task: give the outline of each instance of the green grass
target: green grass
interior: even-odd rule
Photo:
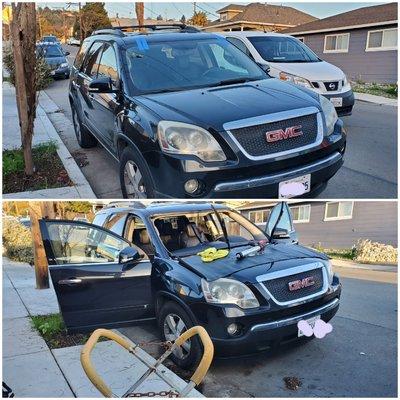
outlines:
[[[55,336],[65,332],[65,326],[60,314],[49,314],[51,315],[39,316],[32,316],[32,320],[34,328],[39,332],[46,341],[51,341]]]
[[[24,160],[23,153],[22,149],[17,149],[15,150],[7,150],[3,151],[3,174],[7,175],[24,171]],[[39,163],[44,158],[46,158],[50,155],[55,154],[57,150],[57,146],[54,142],[50,142],[35,146],[32,150],[35,161]]]
[[[390,98],[397,99],[398,95],[398,88],[397,84],[383,84],[371,83],[369,84],[360,82],[352,83],[352,88],[354,92],[365,93]]]
[[[334,259],[348,260],[352,261],[355,260],[356,256],[355,250],[351,249],[325,249],[320,246],[311,246],[313,249],[323,253]]]

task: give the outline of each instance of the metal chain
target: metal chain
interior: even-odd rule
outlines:
[[[139,393],[131,393],[126,396],[129,397],[162,397],[175,398],[179,397],[179,393],[176,393],[178,392],[171,390],[167,391],[163,390],[165,391],[156,392],[152,391]]]
[[[172,346],[174,344],[170,341],[152,341],[148,342],[141,342],[137,343],[137,347],[156,346],[162,346],[165,350],[169,350]]]

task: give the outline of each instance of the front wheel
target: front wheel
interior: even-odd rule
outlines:
[[[150,174],[144,160],[130,147],[126,147],[122,153],[120,161],[120,180],[122,193],[124,198],[141,199],[150,198],[154,198],[155,194]]]
[[[194,326],[189,316],[185,310],[175,302],[168,302],[161,309],[158,319],[162,337],[164,341],[174,341],[184,332]],[[194,336],[171,354],[171,359],[180,367],[184,369],[192,369],[196,368],[200,361],[203,353],[203,348],[198,337]]]
[[[93,136],[88,130],[87,128],[83,126],[80,120],[76,110],[74,106],[72,105],[71,104],[72,118],[75,132],[78,143],[82,148],[90,148],[96,146],[97,142],[97,141]]]

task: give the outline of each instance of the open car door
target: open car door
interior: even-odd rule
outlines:
[[[68,331],[79,331],[92,329],[96,327],[108,327],[128,324],[134,321],[154,317],[153,312],[151,290],[151,274],[152,266],[150,261],[143,251],[135,247],[128,241],[112,232],[95,225],[82,222],[59,220],[49,220],[41,219],[39,223],[51,277],[63,318]]]
[[[280,242],[278,243],[298,244],[298,239],[297,234],[293,226],[292,218],[290,210],[286,202],[280,202],[271,210],[266,226],[265,231],[268,237],[272,243]]]

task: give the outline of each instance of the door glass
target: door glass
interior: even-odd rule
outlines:
[[[289,209],[285,203],[280,203],[274,207],[271,212],[266,228],[266,232],[268,236],[271,236],[272,231],[276,225],[275,230],[280,229],[286,229],[289,233],[293,231],[292,221]],[[283,206],[283,212],[281,217],[277,225],[276,224],[278,220],[282,209]]]
[[[121,238],[94,226],[85,224],[66,222],[46,222],[48,236],[56,264],[77,264],[98,263],[117,262],[119,253],[123,248],[130,247],[129,243]]]
[[[147,228],[145,224],[142,219],[134,215],[130,215],[126,224],[124,236],[126,239],[133,243],[138,250],[140,254],[144,253],[146,255],[144,258],[155,254],[155,250],[150,238]]]
[[[117,65],[115,53],[113,47],[109,45],[103,52],[98,70],[98,77],[110,77],[115,85],[117,81],[118,77],[117,69]]]
[[[96,77],[101,55],[101,51],[103,47],[103,43],[101,42],[95,42],[91,47],[86,58],[82,69],[85,74],[93,78],[95,78]]]

